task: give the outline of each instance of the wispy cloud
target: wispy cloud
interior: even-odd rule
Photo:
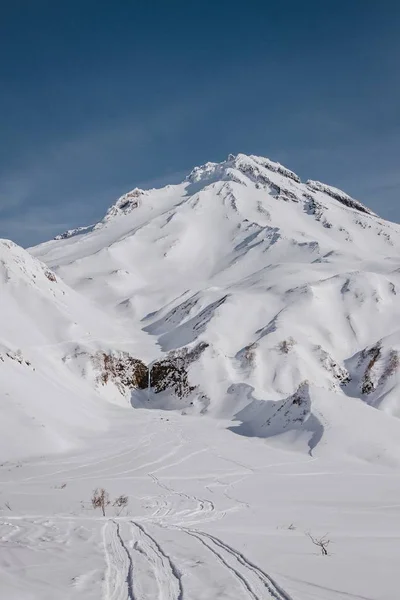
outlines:
[[[96,127],[74,133],[62,141],[54,140],[52,144],[42,148],[35,156],[31,156],[28,163],[11,172],[0,174],[0,235],[16,238],[19,243],[26,240],[28,244],[69,227],[100,219],[108,205],[119,195],[136,185],[143,187],[154,187],[173,182],[179,174],[169,171],[154,179],[151,169],[144,172],[151,175],[143,178],[143,157],[148,156],[149,148],[179,133],[198,114],[199,106],[183,104],[171,106],[148,115],[142,120],[132,116],[106,122]],[[129,170],[133,175],[127,178]]]

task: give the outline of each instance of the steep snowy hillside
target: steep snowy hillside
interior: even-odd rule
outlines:
[[[76,443],[81,436],[108,426],[105,412],[106,404],[101,400],[102,395],[115,402],[118,398],[115,378],[107,372],[104,357],[111,356],[123,358],[126,351],[136,353],[146,351],[145,334],[125,341],[125,334],[101,309],[72,290],[47,267],[10,241],[0,240],[0,393],[2,403],[2,416],[0,424],[1,452],[3,460],[47,451],[62,450]],[[110,379],[108,386],[104,386],[105,375]]]
[[[90,300],[98,303],[123,326],[129,338],[141,330],[153,337],[165,357],[183,365],[182,353],[196,349],[196,360],[190,361],[188,385],[182,398],[169,401],[159,388],[151,405],[177,407],[229,418],[250,413],[244,410],[251,400],[289,402],[299,387],[310,384],[311,396],[320,396],[319,390],[326,390],[342,398],[349,397],[347,406],[358,399],[400,417],[398,374],[400,333],[396,331],[400,315],[400,227],[379,218],[361,203],[337,189],[312,180],[302,184],[296,174],[277,163],[256,156],[230,155],[226,161],[195,168],[182,184],[145,191],[136,189],[120,198],[100,223],[33,248],[31,252]],[[298,427],[297,410],[289,409],[287,420],[280,425],[279,433]],[[311,400],[302,420],[316,417]],[[277,429],[265,426],[258,434],[267,437]]]

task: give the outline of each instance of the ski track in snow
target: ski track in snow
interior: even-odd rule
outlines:
[[[252,506],[239,497],[244,490],[239,484],[262,476],[273,467],[287,466],[288,471],[267,476],[282,477],[289,482],[294,476],[315,478],[329,474],[342,475],[329,469],[318,470],[318,459],[305,458],[296,462],[289,456],[286,462],[280,455],[275,462],[270,456],[267,464],[256,463],[251,468],[235,454],[230,458],[225,447],[218,449],[208,445],[206,450],[199,447],[196,439],[184,439],[178,423],[171,423],[152,448],[151,460],[141,464],[151,450],[145,443],[150,441],[144,428],[140,444],[136,438],[129,451],[124,439],[120,453],[113,444],[109,456],[94,453],[85,465],[89,476],[92,464],[98,467],[97,476],[107,478],[112,470],[114,479],[127,472],[126,463],[133,460],[130,474],[134,484],[131,494],[135,498],[136,472],[142,469],[140,484],[146,486],[147,495],[139,496],[144,512],[136,511],[134,520],[129,516],[105,518],[97,513],[40,515],[3,513],[0,525],[0,550],[30,552],[33,557],[29,566],[41,568],[34,558],[59,554],[62,564],[73,565],[73,577],[70,584],[82,600],[102,597],[103,600],[201,600],[222,597],[234,600],[302,600],[303,594],[291,595],[270,575],[267,562],[262,563],[263,569],[235,547],[237,542],[229,543],[215,529],[219,521],[232,530],[233,537],[241,533],[234,521],[224,520],[230,512],[238,511],[241,517],[251,516]],[[82,485],[83,474],[68,457],[63,468],[56,456],[48,465],[49,476],[22,478],[13,485],[23,484],[17,494],[25,495],[27,482],[35,490],[45,489],[43,483],[49,483],[54,472],[70,473],[71,479]],[[83,536],[83,557],[93,554],[94,560],[87,565],[77,561],[69,547],[73,548],[80,530]],[[15,577],[25,577],[24,567],[14,564],[7,570]],[[191,548],[178,544],[180,537],[193,540]],[[195,466],[199,459],[211,461],[197,472]],[[313,468],[311,472],[292,472],[296,463],[302,468]],[[332,587],[331,597],[342,597],[346,592],[335,592]],[[161,535],[164,530],[172,534],[165,542]],[[41,597],[35,588],[35,598]],[[54,598],[68,598],[68,594]],[[101,545],[96,544],[100,534]],[[103,551],[95,553],[98,546]],[[60,470],[53,469],[59,463]],[[217,462],[214,473],[212,465]],[[354,594],[348,597],[362,597]]]
[[[147,533],[144,527],[135,522],[125,523],[129,528],[130,540],[123,540],[120,523],[115,520],[110,520],[103,526],[103,540],[106,562],[105,587],[104,600],[145,600],[149,597],[148,593],[141,584],[141,573],[135,569],[135,557],[143,557],[153,573],[157,586],[157,600],[183,600],[183,589],[180,572],[155,539]]]
[[[220,564],[222,564],[239,583],[244,590],[248,598],[255,600],[266,600],[266,598],[270,598],[274,600],[293,600],[290,596],[285,593],[269,576],[247,560],[243,555],[229,547],[220,540],[211,535],[197,530],[193,530],[182,528],[188,535],[195,538],[210,551]],[[268,592],[268,597],[264,595]]]
[[[60,476],[67,473],[78,471],[82,469],[89,468],[91,474],[94,474],[93,467],[107,462],[112,462],[120,458],[134,454],[138,448],[142,448],[148,446],[155,434],[143,438],[139,444],[133,447],[129,444],[127,449],[121,451],[89,462],[84,462],[77,465],[76,464],[50,473],[29,477],[19,480],[19,483],[26,483],[41,480],[51,479],[55,476]],[[11,481],[0,481],[0,485],[11,485],[15,482]],[[107,468],[98,471],[97,474],[103,474]],[[72,481],[80,478],[72,476],[68,479]],[[110,469],[114,469],[114,465],[111,465]],[[82,478],[87,479],[87,474]]]
[[[180,512],[175,512],[170,516],[178,516],[182,517],[185,516],[191,519],[200,515],[201,515],[201,522],[213,520],[222,517],[224,513],[215,514],[215,507],[212,501],[205,499],[201,499],[176,490],[166,484],[161,482],[153,473],[149,473],[149,475],[154,482],[162,489],[166,491],[171,495],[175,495],[180,497],[189,502],[189,506],[193,504],[195,505],[195,509],[187,508]],[[199,521],[194,521],[195,523]]]
[[[162,548],[155,538],[148,533],[142,525],[133,521],[129,523],[131,539],[126,540],[128,523],[124,522],[125,540],[122,536],[120,522],[111,519],[103,526],[103,541],[106,561],[105,590],[104,600],[144,600],[149,597],[141,584],[141,573],[135,569],[135,555],[143,557],[152,571],[158,588],[157,600],[184,600],[184,592],[180,570]],[[253,600],[294,600],[271,577],[250,561],[242,554],[213,535],[194,529],[174,527],[199,541],[228,572],[239,583],[247,597]]]
[[[139,535],[139,539],[137,543],[137,547],[142,549],[144,553],[153,567],[159,590],[159,600],[183,600],[184,596],[180,572],[171,559],[163,550],[155,539],[151,535],[147,533],[143,526],[136,523],[132,522],[133,527],[137,528]]]
[[[110,520],[103,528],[103,536],[104,546],[107,568],[105,578],[105,591],[104,600],[138,600],[133,591],[133,564],[131,555],[124,542],[121,536],[119,523]]]
[[[189,535],[195,537],[215,555],[230,571],[242,584],[247,591],[249,596],[255,600],[261,600],[265,599],[265,590],[269,595],[271,599],[278,600],[293,600],[270,576],[248,560],[245,556],[228,545],[218,538],[210,534],[198,530],[182,529]]]
[[[194,528],[198,524],[204,524],[223,519],[229,511],[248,509],[247,504],[229,495],[227,490],[255,472],[238,461],[218,455],[218,459],[232,464],[234,468],[241,467],[241,471],[227,471],[226,475],[235,479],[224,483],[222,473],[218,477],[211,473],[207,475],[208,484],[203,487],[213,494],[212,488],[218,489],[232,506],[218,509],[213,501],[182,491],[186,478],[178,478],[179,489],[168,478],[160,479],[159,473],[202,455],[208,448],[196,449],[179,458],[179,453],[189,442],[181,436],[180,430],[174,430],[173,439],[177,442],[171,451],[164,453],[167,444],[162,442],[154,448],[157,454],[154,460],[141,464],[127,471],[121,469],[126,463],[127,457],[150,440],[144,434],[143,443],[91,462],[51,472],[48,476],[71,473],[69,480],[83,480],[78,468],[86,467],[92,476],[106,475],[113,468],[113,478],[144,469],[148,478],[163,492],[162,496],[147,496],[157,504],[153,513],[133,521],[124,516],[105,520],[101,517],[90,517],[95,530],[101,523],[102,539],[106,566],[103,584],[103,600],[145,600],[149,598],[160,600],[186,600],[179,560],[170,556],[147,530],[148,524],[172,531],[180,531],[196,540],[206,547],[210,555],[207,564],[219,563],[238,583],[243,591],[237,598],[249,598],[253,600],[292,600],[268,575],[238,552],[217,537]],[[0,542],[17,545],[34,551],[43,548],[50,549],[65,542],[72,530],[76,531],[79,521],[86,517],[57,515],[50,519],[45,516],[11,515],[1,523]],[[84,591],[90,588],[92,574],[97,571],[89,570],[75,576],[73,580],[74,589]],[[22,483],[42,482],[47,476],[42,475],[38,477],[23,478]],[[135,460],[140,461],[149,451],[135,454]],[[92,472],[91,465],[104,465],[104,469]],[[57,520],[67,531],[62,532],[56,527]],[[210,583],[217,586],[219,579],[217,575]],[[203,585],[207,591],[209,583],[204,580]],[[146,471],[151,466],[155,467],[154,471]],[[149,578],[149,571],[154,575]]]

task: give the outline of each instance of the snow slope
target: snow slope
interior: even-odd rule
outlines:
[[[125,411],[116,408],[111,427],[80,451],[0,466],[0,597],[9,600],[161,600],[396,600],[398,596],[398,567],[400,470],[370,462],[319,458],[270,446],[266,441],[234,434],[226,421],[149,410]],[[108,506],[104,517],[90,506],[93,489],[103,486],[108,490],[111,500],[125,493],[130,501],[125,511]],[[328,533],[330,555],[323,558],[306,533],[318,538]],[[397,422],[377,409],[366,408],[379,419]]]
[[[136,336],[127,343],[125,333],[101,309],[72,290],[47,267],[10,241],[0,240],[0,396],[2,400],[2,418],[0,423],[1,451],[2,460],[69,448],[77,443],[81,437],[106,428],[108,421],[104,412],[108,406],[99,395],[100,387],[93,385],[97,374],[90,358],[100,351],[121,350],[145,350],[145,334]],[[82,369],[87,374],[82,378]]]

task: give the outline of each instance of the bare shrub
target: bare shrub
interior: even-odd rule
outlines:
[[[324,556],[329,556],[328,549],[327,549],[332,540],[326,538],[328,534],[326,534],[319,538],[315,538],[310,534],[312,533],[307,533],[308,538],[309,537],[313,544],[320,548],[321,554]]]
[[[106,507],[110,505],[110,501],[108,492],[103,488],[94,490],[91,501],[93,509],[101,508],[103,516],[106,516]]]
[[[119,516],[123,510],[123,509],[127,507],[129,502],[128,496],[127,496],[122,495],[115,499],[113,503],[113,507],[116,507],[116,512],[117,516]]]

